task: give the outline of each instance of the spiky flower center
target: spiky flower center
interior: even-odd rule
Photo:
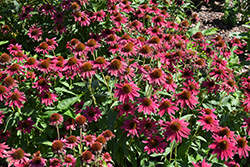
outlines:
[[[75,143],[77,140],[76,136],[72,135],[68,137],[67,140],[69,143]]]
[[[74,123],[74,119],[72,118],[68,118],[65,123],[67,124],[65,125],[73,125]]]
[[[9,62],[11,58],[7,53],[3,53],[0,58],[0,61],[4,63],[7,62]]]
[[[162,70],[160,69],[154,69],[152,72],[152,76],[155,78],[161,78],[162,74]]]
[[[18,100],[20,98],[20,94],[17,92],[13,92],[15,93],[12,93],[10,97],[11,97],[12,100]]]
[[[91,108],[88,112],[88,115],[92,117],[95,116],[95,111],[92,109]]]
[[[87,161],[91,159],[92,157],[92,152],[90,151],[84,151],[82,154],[82,156],[83,160]]]
[[[56,113],[53,113],[50,118],[51,121],[54,122],[59,120],[60,118],[60,114]]]
[[[107,41],[115,41],[116,39],[115,35],[111,34],[107,37]]]
[[[0,94],[3,94],[6,90],[4,86],[0,85]]]
[[[121,68],[122,66],[122,64],[120,60],[116,59],[112,60],[110,65],[112,69],[117,70]]]
[[[15,63],[11,65],[10,68],[11,71],[16,71],[20,69],[20,66],[17,64]]]
[[[71,157],[68,156],[63,160],[67,163],[71,163],[73,161]]]
[[[142,103],[143,105],[148,107],[151,106],[152,102],[152,100],[148,98],[145,98]]]
[[[92,146],[91,146],[94,151],[98,151],[101,150],[102,146],[100,142],[97,141],[93,143]]]
[[[198,58],[195,63],[201,66],[203,66],[205,62],[204,61],[202,58]]]
[[[81,115],[77,117],[75,121],[76,121],[77,125],[83,125],[86,121],[86,117],[85,117]]]
[[[124,53],[125,52],[129,52],[133,51],[133,45],[129,43],[127,43],[123,48]]]
[[[52,143],[52,148],[54,151],[58,151],[62,149],[63,147],[63,143],[59,140],[57,140]]]
[[[150,43],[157,44],[161,43],[160,42],[160,38],[158,36],[154,36],[150,39]]]
[[[143,48],[140,49],[140,53],[145,54],[147,54],[151,52],[151,47],[149,45],[145,45],[141,47]]]
[[[45,79],[41,79],[38,81],[38,85],[41,86],[45,85],[46,83]]]
[[[31,58],[33,57],[29,58],[28,57],[27,64],[32,65],[34,65],[36,61],[35,58]]]
[[[87,46],[92,47],[96,46],[97,44],[95,40],[96,39],[89,39],[87,43]]]
[[[89,142],[91,142],[93,139],[92,135],[88,135],[85,137],[85,141],[86,140]]]
[[[132,86],[128,83],[127,83],[123,85],[122,88],[123,93],[127,94],[131,92],[132,90]]]
[[[24,151],[20,148],[19,148],[13,153],[12,157],[13,155],[13,159],[18,160],[22,160],[20,159],[24,158]]]
[[[76,64],[77,63],[77,59],[75,57],[71,57],[68,61],[68,64],[71,66]]]
[[[242,138],[239,138],[237,141],[239,147],[242,148],[246,147],[247,143],[246,139]]]
[[[58,61],[56,64],[57,67],[63,67],[63,62],[62,61]]]
[[[94,61],[98,64],[104,64],[106,61],[104,57],[99,57]]]
[[[87,62],[83,63],[83,65],[81,67],[82,71],[85,72],[93,70],[92,69],[92,64],[88,62]]]
[[[171,105],[170,101],[166,100],[162,102],[161,105],[162,108],[165,109],[169,108]]]
[[[205,113],[209,115],[212,113],[212,110],[207,108],[203,110],[206,112]]]
[[[229,86],[230,85],[232,87],[236,86],[235,85],[235,81],[231,79],[230,78],[227,82]]]
[[[170,129],[175,132],[178,132],[181,128],[181,124],[177,121],[175,121],[170,124]]]
[[[105,137],[101,135],[97,137],[96,140],[97,141],[103,144],[104,145],[106,141]]]
[[[212,124],[213,122],[213,118],[210,116],[206,116],[204,120],[207,124]]]
[[[44,98],[46,99],[50,99],[52,97],[51,93],[47,92],[44,94]]]
[[[192,83],[188,85],[189,89],[191,90],[195,90],[196,86]]]
[[[32,160],[33,164],[37,164],[37,165],[41,163],[42,161],[40,156],[35,156]]]
[[[113,135],[112,131],[108,130],[107,130],[103,133],[104,137],[111,137]]]
[[[191,93],[189,91],[186,90],[182,91],[182,93],[180,95],[181,98],[187,100],[191,98]]]
[[[161,16],[157,16],[154,21],[157,23],[162,22],[163,21],[163,17]]]
[[[218,147],[222,150],[223,150],[223,151],[228,149],[229,145],[230,144],[226,141],[228,140],[222,140],[218,143]]]
[[[40,49],[46,50],[48,48],[48,44],[46,42],[42,42],[39,46]]]
[[[149,143],[150,143],[151,146],[155,147],[159,145],[159,141],[156,139],[151,139]]]
[[[228,137],[230,137],[230,130],[229,130],[226,128],[221,128],[219,132],[219,136],[223,136],[222,137],[226,135]]]
[[[7,76],[4,81],[4,84],[6,84],[6,86],[10,86],[14,84],[14,80],[11,76]]]
[[[168,76],[167,78],[166,76],[166,81],[168,84],[172,84],[173,82],[173,78]]]
[[[124,104],[123,106],[123,110],[128,111],[131,109],[130,105],[128,104]]]
[[[82,43],[78,43],[76,47],[76,51],[80,52],[81,51],[85,50],[85,45]]]
[[[152,129],[153,126],[151,122],[147,121],[145,124],[145,128],[148,130]]]
[[[203,34],[200,32],[198,32],[194,34],[193,37],[195,39],[199,39],[203,38]]]
[[[35,36],[38,35],[39,31],[38,29],[35,29],[31,31],[31,35]]]
[[[21,123],[21,127],[25,129],[29,127],[30,125],[29,121],[26,120]]]
[[[59,162],[60,163],[58,159],[55,159],[51,162],[52,166],[58,166]]]
[[[48,60],[43,60],[40,64],[42,68],[47,69],[48,68],[50,64]]]

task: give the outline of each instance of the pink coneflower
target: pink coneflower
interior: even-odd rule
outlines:
[[[114,54],[118,53],[121,49],[121,45],[117,44],[114,44],[114,46],[111,45],[108,49],[108,51]]]
[[[62,23],[63,22],[63,18],[64,18],[63,12],[56,12],[58,13],[54,13],[51,18],[53,20],[55,20],[55,23],[59,23],[57,22]]]
[[[10,54],[14,55],[19,51],[23,52],[21,51],[22,49],[22,45],[20,45],[16,43],[15,45],[11,44],[10,43],[9,47],[6,49],[9,50]]]
[[[136,55],[136,50],[133,48],[135,47],[133,43],[131,42],[126,43],[122,48],[121,47],[120,54],[127,57],[131,56]]]
[[[149,27],[146,32],[147,34],[154,35],[154,36],[157,35],[162,34],[162,29],[157,26],[153,27]]]
[[[165,113],[166,111],[169,115],[173,114],[174,115],[175,113],[175,109],[176,111],[180,109],[179,108],[175,106],[173,102],[171,100],[167,99],[162,99],[162,101],[159,106],[159,110],[158,114],[162,117]]]
[[[235,144],[229,140],[226,136],[222,137],[218,137],[214,136],[213,137],[215,140],[212,144],[208,146],[209,148],[214,149],[216,149],[211,153],[214,154],[218,153],[217,156],[218,160],[220,158],[222,161],[225,157],[226,162],[229,156],[229,158],[233,159],[234,154],[233,153],[233,151],[237,148],[233,145]]]
[[[6,72],[11,76],[15,74],[17,75],[22,74],[24,74],[24,68],[20,65],[16,63],[14,63],[9,66],[7,68]]]
[[[159,16],[154,16],[152,19],[152,23],[156,24],[155,25],[155,26],[164,27],[166,26],[166,21],[165,21],[163,16],[157,15]]]
[[[193,162],[191,163],[195,166],[193,167],[211,167],[211,164],[206,163],[206,159],[204,159],[201,163],[201,161],[197,163]]]
[[[165,83],[166,75],[161,69],[157,68],[155,68],[155,69],[151,71],[148,75],[145,76],[146,78],[149,82],[149,84],[155,84],[159,86],[159,85],[163,85]]]
[[[57,24],[54,28],[54,30],[58,33],[62,34],[67,32],[66,27],[62,24]]]
[[[88,51],[85,45],[84,44],[79,42],[80,43],[77,43],[73,50],[73,52],[75,56],[79,56],[86,55]]]
[[[240,158],[242,158],[242,155],[245,159],[246,158],[249,156],[248,152],[250,151],[250,147],[247,145],[248,141],[247,142],[246,137],[240,137],[239,134],[236,138],[237,143],[236,146],[237,147],[235,151],[236,152],[238,152]]]
[[[148,135],[150,136],[146,138],[149,140],[145,141],[141,141],[146,144],[148,145],[144,147],[144,152],[148,152],[146,153],[149,154],[152,152],[153,153],[162,153],[164,152],[166,147],[167,147],[167,143],[163,142],[161,142],[165,139],[160,137],[161,136],[157,136],[153,137],[152,135]]]
[[[156,108],[158,108],[158,105],[151,99],[153,98],[145,98],[147,97],[138,99],[138,103],[142,103],[139,105],[138,112],[144,112],[144,114],[148,114],[150,115],[152,113],[156,113]]]
[[[127,17],[126,17],[119,13],[114,13],[110,18],[113,22],[113,23],[116,27],[120,27],[122,24],[126,24],[127,20]]]
[[[216,84],[216,83],[213,79],[209,79],[209,77],[206,82],[205,80],[202,84],[202,87],[206,87],[206,88],[208,91],[208,93],[212,93],[217,94],[218,91],[220,87],[220,85]]]
[[[213,58],[213,60],[215,61],[211,62],[211,66],[216,66],[217,67],[221,66],[222,67],[226,67],[228,62],[227,61],[220,58],[219,58],[215,55]]]
[[[238,87],[236,84],[236,83],[233,79],[229,78],[229,79],[224,80],[222,84],[221,82],[222,86],[222,90],[224,90],[228,93],[231,92],[235,92]]]
[[[46,42],[49,46],[51,50],[55,50],[58,45],[55,39],[57,38],[55,37],[51,39],[46,38]]]
[[[44,105],[49,106],[53,105],[53,102],[57,101],[57,95],[56,95],[52,93],[47,91],[43,91],[40,95],[37,96],[40,97],[41,97],[42,104],[46,104]]]
[[[180,142],[181,144],[182,140],[182,136],[184,138],[188,138],[188,134],[189,135],[191,130],[186,127],[190,124],[188,122],[184,122],[185,120],[186,119],[179,120],[179,118],[175,119],[176,118],[171,117],[171,122],[167,121],[169,122],[162,123],[163,129],[166,130],[163,134],[165,135],[163,136],[167,136],[167,141],[171,140],[171,142],[176,141],[176,143]]]
[[[19,51],[14,55],[13,61],[16,60],[17,60],[18,64],[20,62],[22,62],[27,59],[27,55],[22,53],[23,52]]]
[[[64,147],[63,142],[59,140],[54,140],[52,143],[52,151],[56,153],[61,153],[63,151]]]
[[[191,94],[196,95],[199,93],[199,89],[200,89],[199,83],[198,83],[194,81],[188,80],[185,82],[183,82],[183,84],[186,88],[189,92],[190,91]]]
[[[133,139],[133,137],[136,135],[139,139],[138,129],[139,131],[139,121],[135,118],[130,120],[125,120],[124,125],[120,127],[122,128],[120,129],[124,129],[123,133],[124,132],[128,132],[127,137],[131,135]]]
[[[145,57],[150,57],[152,54],[152,49],[149,45],[145,44],[147,45],[143,45],[139,50],[139,54]]]
[[[211,72],[208,74],[212,76],[210,77],[214,77],[216,80],[217,81],[224,80],[228,78],[228,71],[224,70],[226,69],[221,66],[218,68],[213,68],[212,72]]]
[[[9,95],[9,89],[6,87],[2,85],[0,85],[0,101],[2,101],[6,100]]]
[[[165,88],[167,92],[172,91],[174,94],[175,92],[176,87],[177,89],[177,85],[174,83],[173,78],[171,75],[169,76],[168,76],[165,78],[166,80],[165,84],[164,84],[162,89],[164,90]]]
[[[75,126],[74,122],[75,124],[75,120],[73,118],[69,117],[68,120],[67,118],[65,122],[64,122],[66,130],[71,130],[69,129],[73,130],[76,130]]]
[[[37,64],[38,64],[36,59],[32,57],[29,57],[23,66],[28,69],[36,69],[37,68]]]
[[[46,79],[42,77],[39,77],[37,81],[35,82],[33,82],[33,84],[32,88],[35,88],[39,91],[37,92],[49,91],[50,86],[49,83],[50,83],[49,79]]]
[[[77,103],[73,105],[75,107],[74,112],[75,110],[75,114],[77,114],[81,113],[83,105],[84,105],[84,101],[83,100],[79,103]]]
[[[74,167],[76,163],[76,158],[73,157],[73,155],[67,154],[64,159],[64,161],[62,165],[64,165],[62,166],[66,165],[66,167]]]
[[[6,146],[4,141],[3,143],[0,143],[0,158],[5,158],[6,153],[7,153],[6,149],[10,149],[7,144]]]
[[[201,116],[197,116],[201,119],[196,122],[201,122],[200,126],[203,126],[202,130],[211,131],[213,131],[213,129],[219,126],[219,121],[214,119],[218,118],[215,116],[215,117],[211,115],[205,115]]]
[[[39,155],[35,155],[30,162],[30,166],[33,167],[42,167],[46,166],[46,162],[47,160],[41,157],[39,152]]]
[[[94,62],[93,60],[93,64],[92,64],[94,69],[98,69],[102,71],[102,70],[106,68],[109,63],[106,61],[104,57],[97,57],[97,58]]]
[[[49,124],[53,126],[55,126],[57,124],[62,124],[63,120],[63,116],[57,113],[53,113],[50,118],[50,123]]]
[[[26,157],[31,155],[29,153],[25,153],[21,148],[16,149],[12,148],[11,151],[7,151],[6,154],[5,158],[7,158],[7,162],[9,162],[9,163],[8,167],[11,167],[13,165],[15,166],[16,164],[21,163],[25,163],[29,161],[30,160]]]
[[[135,109],[135,104],[133,104],[130,102],[128,103],[124,103],[120,105],[117,106],[117,108],[119,111],[117,117],[118,118],[120,116],[124,115],[124,112],[126,117],[128,117],[129,113],[130,114],[133,116],[135,112],[136,108]]]
[[[16,87],[14,91],[14,92],[10,94],[9,93],[8,99],[5,104],[5,105],[9,105],[9,107],[15,107],[13,108],[17,107],[19,108],[23,107],[23,103],[21,102],[26,101],[27,101],[25,98],[24,94],[23,92],[19,92],[19,91]]]
[[[78,115],[80,116],[77,116],[75,120],[75,124],[76,124],[78,128],[82,128],[86,126],[87,122],[86,121],[86,117],[82,115]]]
[[[55,13],[55,7],[50,4],[43,4],[41,8],[41,12],[46,15],[53,15],[51,14]]]
[[[88,122],[92,122],[93,121],[97,122],[97,120],[102,116],[101,112],[102,113],[100,109],[98,108],[100,107],[95,107],[95,109],[92,105],[91,107],[86,106],[86,110],[83,110],[83,112],[88,121]]]
[[[6,34],[11,31],[11,27],[8,25],[3,25],[1,29],[1,32],[4,34]]]
[[[133,81],[134,76],[135,78],[134,68],[130,67],[126,68],[126,70],[123,75],[120,76],[120,80],[122,81],[123,79],[126,80]]]
[[[78,146],[78,145],[80,141],[80,138],[81,137],[72,135],[64,139],[62,139],[62,141],[64,144],[66,148],[74,149],[74,147]]]
[[[197,100],[198,98],[193,96],[188,90],[184,90],[180,93],[175,95],[177,99],[176,103],[178,106],[179,102],[182,109],[183,108],[187,106],[191,109],[193,109],[198,102]]]
[[[95,157],[93,153],[92,155],[92,152],[87,150],[88,151],[84,151],[81,156],[82,161],[88,163],[92,161],[92,159],[93,161]]]
[[[3,81],[4,85],[6,85],[6,87],[10,89],[17,86],[17,81],[12,78],[12,76],[8,76],[4,79],[4,83]]]
[[[95,39],[89,39],[86,43],[87,48],[85,49],[92,52],[90,53],[93,54],[93,53],[97,48],[101,47],[101,43],[100,45]]]
[[[111,162],[112,160],[112,159],[111,155],[107,152],[106,152],[102,154],[102,160],[103,158],[105,162]]]
[[[93,21],[97,21],[102,22],[103,20],[106,16],[105,12],[102,10],[99,11],[94,14]]]
[[[90,148],[96,139],[96,136],[94,135],[86,135],[85,137],[84,135],[83,142],[85,142],[85,143],[87,147],[90,146]]]
[[[61,163],[59,159],[55,158],[49,160],[50,162],[50,166],[48,167],[61,167]]]
[[[144,134],[145,136],[148,135],[157,134],[158,132],[158,130],[156,129],[158,126],[158,121],[153,121],[149,118],[145,119],[147,118],[143,118],[143,120],[138,120],[140,121],[140,125],[139,130],[140,134]]]
[[[30,27],[30,29],[29,29],[27,34],[30,38],[35,40],[36,41],[40,41],[41,40],[41,36],[43,32],[42,31],[40,26],[39,29],[36,25],[32,25],[34,26]]]
[[[113,76],[119,76],[121,75],[125,72],[127,65],[125,62],[121,61],[118,59],[113,59],[107,67],[108,69],[108,73],[109,73]]]
[[[78,71],[78,67],[80,66],[80,61],[75,57],[71,57],[65,62],[64,66],[63,71],[71,71],[69,72],[76,73],[74,72]]]
[[[179,70],[182,74],[182,78],[189,79],[193,79],[194,80],[193,74],[194,75],[193,71],[187,68],[183,68],[183,70]]]
[[[129,102],[130,98],[133,102],[135,97],[139,97],[140,96],[138,92],[137,91],[141,89],[135,86],[138,86],[132,82],[128,83],[126,80],[125,83],[117,84],[114,85],[118,88],[113,91],[115,91],[114,96],[115,98],[118,97],[119,101],[125,102]]]
[[[31,121],[31,117],[26,120],[20,121],[19,120],[18,127],[15,129],[20,130],[21,133],[23,131],[24,134],[27,133],[29,134],[34,127],[31,126],[35,124],[33,121],[32,119]]]
[[[237,47],[241,48],[246,45],[244,44],[242,44],[240,39],[235,37],[231,40],[232,47],[233,46],[234,47],[235,46],[239,46]]]
[[[45,54],[49,54],[48,51],[52,49],[51,48],[46,42],[41,42],[43,43],[40,43],[38,47],[35,48],[35,51],[39,53],[42,52],[45,56]]]
[[[213,113],[216,109],[215,108],[213,109],[206,108],[204,109],[203,109],[200,111],[202,115],[208,115],[214,118],[218,117]]]
[[[104,136],[106,141],[108,141],[115,137],[115,136],[112,131],[108,130],[104,131],[103,131],[101,135],[103,135]]]
[[[6,53],[2,53],[2,54],[0,58],[0,63],[1,65],[5,65],[6,64],[7,65],[12,62],[10,55]]]
[[[80,76],[84,79],[88,78],[91,79],[93,75],[97,74],[96,73],[95,68],[94,70],[92,63],[90,61],[86,61],[88,62],[84,62],[80,67],[79,70]]]
[[[233,131],[229,131],[231,130],[227,127],[218,127],[214,129],[213,130],[214,136],[224,137],[225,136],[228,138],[233,139],[234,135],[234,132]]]

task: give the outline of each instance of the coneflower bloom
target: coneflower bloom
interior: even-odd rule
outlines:
[[[50,86],[49,83],[50,83],[49,79],[46,79],[42,77],[39,77],[37,81],[35,82],[33,82],[33,84],[32,88],[35,88],[39,91],[37,92],[49,91]]]
[[[108,45],[109,44],[113,46],[117,43],[118,38],[116,34],[112,34],[108,35],[105,39],[105,41]]]
[[[92,52],[90,53],[93,54],[93,53],[97,48],[101,47],[101,43],[100,45],[95,39],[89,39],[86,43],[87,48],[85,49]]]
[[[125,81],[125,83],[117,84],[114,85],[118,88],[113,91],[115,91],[114,96],[115,98],[118,97],[120,98],[117,100],[124,102],[122,103],[126,102],[129,102],[130,98],[133,102],[135,97],[139,97],[140,96],[138,92],[137,91],[141,89],[135,86],[138,86],[132,82],[128,83],[128,81]]]
[[[149,27],[146,32],[147,34],[156,36],[157,35],[162,34],[162,29],[157,26],[153,27]]]
[[[112,131],[108,130],[105,131],[101,133],[103,134],[100,134],[104,136],[106,141],[108,141],[115,137],[115,136]]]
[[[154,16],[152,19],[152,23],[156,24],[155,25],[155,26],[164,27],[166,26],[166,21],[165,21],[163,16],[159,15],[158,16]]]
[[[214,77],[216,80],[217,81],[224,80],[228,78],[228,71],[224,70],[226,69],[221,66],[218,67],[220,68],[213,68],[212,72],[211,72],[208,74],[212,76],[210,77]]]
[[[25,153],[23,150],[23,149],[20,148],[16,149],[12,148],[11,151],[7,151],[6,154],[5,158],[7,158],[7,162],[9,162],[9,163],[8,167],[11,167],[12,165],[16,166],[14,165],[21,163],[25,163],[29,161],[29,158],[26,158],[30,156],[30,154],[29,153]]]
[[[0,111],[0,124],[3,124],[3,121],[2,121],[4,117],[3,111]]]
[[[194,80],[193,74],[194,75],[193,71],[187,68],[183,68],[183,70],[179,70],[182,74],[182,78],[189,79],[193,79]]]
[[[9,88],[9,89],[17,86],[17,81],[12,78],[11,76],[7,76],[4,80],[4,82],[3,82],[6,87]]]
[[[240,39],[235,37],[231,40],[231,43],[233,47],[235,46],[239,46],[237,47],[241,48],[246,44],[242,44]]]
[[[205,115],[201,116],[197,116],[201,119],[196,122],[201,122],[200,126],[203,126],[202,130],[211,131],[219,126],[219,122],[218,120],[214,120],[218,117],[211,115]]]
[[[152,49],[149,45],[145,44],[147,45],[143,45],[139,50],[139,54],[145,57],[150,57],[152,54]]]
[[[66,148],[68,148],[72,149],[77,146],[78,146],[78,145],[80,141],[80,138],[81,137],[72,135],[64,139],[62,139],[62,141],[64,144]]]
[[[43,43],[40,43],[38,47],[35,48],[35,51],[39,53],[42,52],[45,56],[45,54],[49,54],[48,51],[52,49],[51,48],[46,42],[41,42]]]
[[[115,15],[117,14],[112,15],[110,18],[113,22],[116,27],[120,27],[122,23],[123,24],[126,24],[127,20],[127,17],[126,17],[119,13],[120,14]]]
[[[37,96],[40,97],[41,97],[41,101],[43,101],[40,103],[47,105],[45,106],[49,106],[53,105],[53,102],[57,101],[57,95],[56,95],[52,93],[47,91],[43,91],[40,95]]]
[[[156,108],[158,108],[158,105],[151,99],[153,98],[145,98],[147,97],[138,99],[138,103],[140,104],[138,107],[138,112],[143,112],[144,114],[148,114],[150,115],[152,113],[156,113]]]
[[[158,115],[160,115],[162,117],[165,113],[166,112],[169,114],[167,115],[172,115],[170,114],[174,115],[175,113],[175,111],[179,110],[179,108],[175,106],[173,102],[171,100],[167,99],[162,99],[162,101],[159,106],[159,110]]]
[[[74,122],[75,124],[75,120],[73,118],[69,117],[70,118],[66,119],[64,123],[66,130],[71,130],[69,129],[73,130],[76,130],[75,126]]]
[[[57,113],[53,113],[50,118],[50,123],[49,124],[53,126],[55,126],[57,124],[62,124],[63,120],[63,116]]]
[[[191,94],[196,95],[199,93],[200,92],[198,92],[200,88],[199,83],[198,83],[194,81],[188,80],[185,82],[183,82],[183,84],[186,88],[184,89],[188,89],[186,90],[190,91]]]
[[[20,130],[21,133],[23,131],[24,134],[27,133],[29,134],[30,133],[32,128],[35,128],[31,126],[35,124],[31,119],[31,117],[26,120],[20,121],[19,120],[18,127],[15,129]]]
[[[61,163],[59,159],[55,158],[49,160],[50,162],[50,166],[48,167],[61,167]]]
[[[136,20],[132,21],[130,24],[129,22],[129,26],[133,29],[137,30],[138,31],[143,28],[143,23],[142,23],[139,21]]]
[[[6,53],[2,53],[1,58],[0,56],[0,61],[1,65],[8,64],[11,62],[11,58],[9,54]]]
[[[88,51],[85,45],[84,44],[79,42],[73,50],[73,52],[75,56],[79,56],[86,55]]]
[[[174,94],[175,92],[176,87],[177,89],[177,85],[174,83],[173,78],[170,74],[169,76],[168,76],[165,78],[166,80],[165,84],[164,84],[162,89],[165,90],[165,88],[167,92],[172,91]]]
[[[123,79],[126,80],[133,81],[134,76],[135,78],[134,68],[130,67],[126,68],[126,70],[123,75],[120,76],[120,80],[122,81]],[[132,66],[131,64],[130,66]]]
[[[98,11],[94,14],[93,21],[97,21],[102,22],[103,20],[106,16],[106,14],[103,10],[103,9],[99,11]]]
[[[159,86],[159,85],[163,85],[165,84],[166,74],[161,69],[157,68],[155,68],[155,69],[151,71],[148,75],[145,76],[146,78],[149,82],[149,84],[155,84]]]
[[[215,118],[216,117],[218,117],[213,113],[216,109],[215,108],[213,109],[206,108],[201,110],[200,111],[202,115],[208,115]]]
[[[140,124],[139,126],[139,121],[135,118],[130,120],[125,120],[124,125],[120,127],[122,128],[120,129],[124,129],[123,133],[124,132],[128,132],[127,137],[131,135],[133,139],[133,137],[136,135],[139,139],[139,135],[138,132],[139,128]]]
[[[42,31],[40,26],[39,29],[36,25],[32,25],[34,26],[30,27],[30,29],[29,29],[27,34],[30,38],[35,40],[36,41],[40,41],[41,40],[41,36],[43,32]]]
[[[84,105],[84,101],[83,100],[79,103],[77,103],[73,105],[75,107],[74,112],[75,110],[75,114],[77,114],[81,113],[83,105]]]
[[[77,70],[78,72],[78,68],[80,65],[80,61],[75,57],[71,57],[65,62],[64,66],[63,71],[69,71],[75,73]]]
[[[206,163],[206,159],[204,159],[201,163],[201,161],[197,163],[193,162],[191,163],[195,166],[193,167],[211,167],[211,164]]]
[[[221,66],[222,67],[226,67],[228,62],[227,61],[220,58],[219,58],[215,55],[213,59],[213,62],[211,62],[211,66],[216,66],[217,67]]]
[[[36,59],[32,57],[29,57],[26,61],[24,65],[23,66],[28,69],[36,69],[38,64]]]
[[[104,57],[97,57],[95,61],[94,60],[92,64],[94,69],[98,69],[102,71],[102,70],[106,68],[109,63],[109,62],[106,61]]]
[[[2,140],[3,139],[6,143],[7,141],[7,140],[10,136],[11,138],[11,132],[7,130],[4,132],[3,133],[4,129],[1,129],[0,134],[0,140]]]
[[[5,145],[5,142],[1,143],[0,144],[0,158],[4,158],[7,152],[6,149],[9,149],[8,145]]]
[[[197,99],[197,97],[194,97],[188,90],[184,90],[180,93],[175,95],[177,99],[176,103],[178,106],[179,102],[182,109],[183,108],[187,106],[191,109],[193,109],[198,102]]]
[[[19,51],[23,52],[22,51],[22,45],[19,45],[17,42],[15,45],[11,44],[9,46],[7,49],[10,53],[10,54],[14,55]]]
[[[15,63],[11,64],[11,65],[7,67],[6,73],[7,73],[11,76],[15,74],[17,75],[22,74],[24,74],[24,70],[22,66],[16,63]]]
[[[96,74],[96,72],[94,68],[93,67],[92,62],[88,61],[86,62],[85,62],[79,67],[79,71],[80,75],[83,79],[89,78],[93,78],[91,77]]]
[[[0,85],[0,101],[2,101],[6,100],[9,95],[9,89],[6,87],[2,85]]]
[[[24,94],[23,92],[19,92],[19,91],[16,87],[14,91],[14,92],[9,94],[9,95],[5,104],[5,105],[9,105],[9,107],[15,107],[13,108],[17,107],[19,108],[23,107],[23,103],[21,102],[26,101],[27,101],[25,98]]]
[[[144,147],[144,152],[148,152],[146,153],[149,154],[152,152],[153,153],[162,153],[164,152],[166,147],[167,147],[167,143],[163,142],[161,142],[165,139],[160,137],[161,136],[157,136],[153,137],[152,135],[148,135],[150,136],[146,138],[149,140],[145,141],[141,141],[146,144],[148,145]]]
[[[86,106],[86,110],[83,110],[84,116],[87,118],[88,122],[92,122],[93,121],[97,122],[97,121],[102,115],[101,113],[103,112],[98,108],[100,107],[95,107],[95,109],[92,105],[91,107]]]
[[[125,114],[125,115],[127,118],[129,114],[133,116],[136,110],[135,106],[136,105],[131,103],[131,102],[128,103],[126,102],[122,104],[117,106],[117,108],[119,112],[117,116],[117,119],[120,115],[121,116]]]
[[[233,161],[229,161],[231,162],[225,162],[225,164],[229,167],[240,167],[240,166],[237,162]]]
[[[58,45],[55,39],[57,38],[55,37],[51,39],[46,38],[46,43],[50,46],[48,47],[52,50],[55,50]]]
[[[42,167],[46,166],[46,162],[47,160],[41,157],[40,154],[39,155],[35,155],[30,162],[30,166],[35,167]]]
[[[133,43],[131,42],[129,42],[125,44],[121,49],[120,54],[127,57],[131,56],[136,54],[136,50],[133,48],[135,47]]]
[[[41,8],[41,12],[46,15],[53,15],[51,14],[55,13],[55,7],[53,5],[49,4],[43,4]]]
[[[17,60],[18,64],[20,62],[22,62],[27,59],[27,55],[20,51],[18,51],[14,56],[13,61],[16,60]]]
[[[140,122],[140,126],[139,130],[140,134],[144,134],[145,136],[155,134],[159,133],[158,132],[158,130],[156,129],[158,126],[158,121],[153,121],[149,118],[145,119],[147,118],[143,118],[143,120],[139,120]]]
[[[187,122],[185,122],[185,119],[179,120],[178,118],[176,119],[172,117],[171,118],[171,122],[162,122],[163,130],[167,130],[162,134],[165,136],[167,136],[167,141],[171,140],[171,142],[176,141],[176,143],[180,142],[181,144],[182,140],[182,136],[184,138],[188,138],[188,134],[189,135],[191,130],[186,127],[190,124]]]
[[[81,156],[82,161],[88,163],[92,161],[92,159],[93,161],[95,157],[93,153],[92,155],[92,152],[87,150],[83,152]]]
[[[213,132],[214,136],[224,137],[225,136],[228,138],[233,139],[234,137],[234,132],[233,131],[229,131],[231,130],[227,127],[218,127],[214,129],[213,128]]]
[[[52,143],[52,151],[56,153],[62,152],[64,148],[63,142],[60,140],[54,140]]]
[[[222,137],[218,136],[219,137],[214,136],[213,137],[215,140],[212,144],[208,146],[210,148],[215,150],[211,153],[214,154],[218,153],[217,154],[217,158],[223,160],[225,158],[226,162],[228,158],[234,159],[233,158],[234,154],[233,152],[236,148],[233,142],[230,141],[226,136]]]
[[[55,20],[55,23],[59,23],[57,22],[62,23],[63,22],[63,18],[64,18],[63,12],[56,12],[58,13],[54,13],[51,18],[53,20]]]
[[[84,135],[83,141],[86,145],[87,147],[90,146],[90,148],[95,141],[96,140],[96,136],[94,135],[86,135],[85,137]]]
[[[121,61],[118,59],[113,59],[107,67],[108,69],[108,73],[109,73],[113,76],[118,76],[122,75],[125,71],[126,69],[124,68],[127,68],[127,64],[125,62]]]
[[[112,160],[112,159],[111,155],[107,152],[103,153],[102,154],[102,159],[106,162],[111,162]]]
[[[229,78],[230,79],[228,79],[224,81],[223,80],[222,86],[223,90],[225,90],[229,95],[229,92],[235,92],[236,90],[237,88],[238,90],[238,86],[237,86],[235,81],[234,80]]]
[[[250,134],[250,117],[247,118],[243,118],[245,122],[244,121],[242,126],[243,128],[247,127],[246,132],[249,136]]]
[[[209,77],[206,82],[205,80],[202,84],[202,87],[206,87],[206,88],[208,91],[208,93],[212,93],[217,94],[218,91],[220,87],[220,85],[216,84],[216,83],[213,79],[209,79]]]
[[[240,158],[242,158],[242,156],[245,158],[249,157],[249,153],[248,152],[250,151],[250,147],[247,145],[248,141],[247,142],[246,137],[240,137],[239,134],[236,138],[237,145],[236,143],[236,148],[235,152],[238,152]]]
[[[62,165],[64,165],[62,166],[66,165],[66,167],[74,167],[76,163],[76,158],[73,157],[73,155],[67,154],[64,159],[64,161]]]

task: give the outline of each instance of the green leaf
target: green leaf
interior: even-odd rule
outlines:
[[[60,81],[60,83],[69,88],[69,84],[65,81]]]
[[[197,136],[196,138],[205,142],[207,142],[206,139],[201,136]]]
[[[245,27],[250,28],[250,25],[241,25]]]
[[[73,95],[77,95],[76,94],[68,90],[63,87],[57,87],[54,89],[58,92],[63,92],[68,93]]]
[[[37,142],[37,144],[41,144],[45,145],[52,146],[52,142],[50,141],[41,141]]]
[[[218,29],[216,28],[212,28],[210,29],[206,29],[202,31],[202,34],[206,36],[215,34],[216,32],[217,34]]]
[[[0,41],[0,46],[8,43],[10,41]]]
[[[78,95],[77,97],[73,97],[71,98],[65,99],[59,102],[59,105],[58,103],[57,108],[63,110],[63,109],[67,109],[70,105],[76,102],[79,98]]]
[[[188,119],[195,114],[187,114],[183,116],[180,118],[180,120],[183,119],[187,120]]]
[[[44,114],[48,115],[49,117],[54,113],[56,113],[60,111],[61,110],[52,110],[44,112]]]
[[[85,86],[85,82],[76,82],[78,83],[73,83],[73,85],[80,86],[80,87],[84,87]]]

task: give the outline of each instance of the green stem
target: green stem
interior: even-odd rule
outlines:
[[[93,101],[96,106],[97,104],[96,100],[94,94],[94,93],[91,86],[92,79],[89,78],[89,86],[88,87],[92,96]]]
[[[176,162],[177,156],[177,145],[176,143],[175,150],[175,167],[177,167],[177,160]]]
[[[170,148],[170,156],[169,161],[170,163],[172,159],[172,155],[174,142],[172,142]]]
[[[60,140],[60,136],[58,124],[56,124],[57,133],[58,137],[58,140]]]
[[[81,156],[82,154],[82,127],[80,127],[80,150],[79,151]]]
[[[179,119],[181,118],[183,110],[183,108],[181,108]]]
[[[226,95],[227,94],[224,94],[220,101],[220,102],[216,108],[215,112],[216,110],[217,112],[217,110],[221,104],[223,100]]]

